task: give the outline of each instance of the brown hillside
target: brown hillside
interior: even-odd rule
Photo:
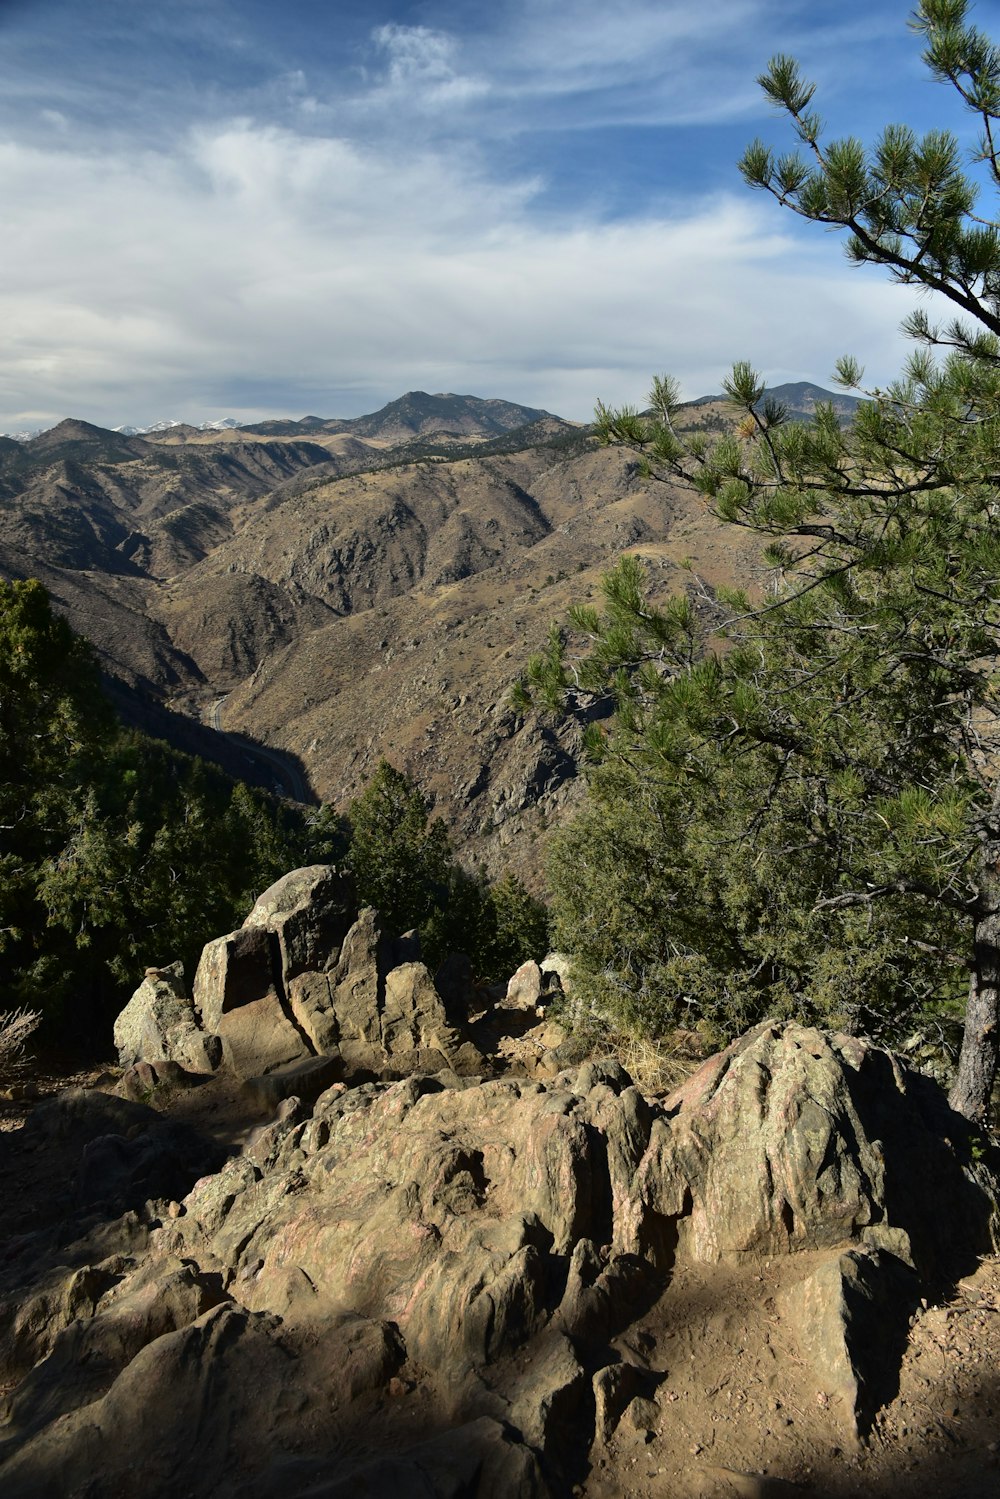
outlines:
[[[11,495],[0,514],[0,570],[10,576],[40,576],[76,628],[93,640],[110,674],[174,711],[297,757],[318,797],[342,802],[360,790],[383,755],[415,777],[453,828],[458,846],[493,869],[512,863],[537,881],[541,862],[537,838],[572,791],[579,733],[515,717],[507,705],[510,688],[529,655],[574,600],[597,596],[601,574],[625,549],[646,558],[658,592],[694,586],[687,558],[706,589],[751,575],[757,543],[706,516],[702,502],[685,490],[642,479],[634,462],[620,451],[559,447],[567,425],[549,417],[527,429],[535,445],[508,454],[491,446],[495,424],[511,416],[506,403],[481,402],[484,423],[471,435],[482,446],[395,465],[388,438],[301,430],[288,438],[228,432],[126,439],[72,422],[0,459],[0,478]],[[722,419],[712,407],[696,416]]]

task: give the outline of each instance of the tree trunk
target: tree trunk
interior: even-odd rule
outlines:
[[[972,1121],[985,1121],[997,1072],[1000,1043],[1000,911],[996,899],[990,898],[986,909],[977,917],[974,936],[974,957],[960,1058],[954,1083],[948,1099],[951,1107]],[[995,864],[980,891],[992,897],[1000,893]]]

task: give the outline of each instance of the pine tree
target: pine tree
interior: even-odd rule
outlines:
[[[388,929],[396,933],[422,926],[446,904],[453,859],[445,825],[438,819],[430,820],[428,802],[415,784],[383,758],[365,790],[349,806],[350,849],[348,857],[361,901],[376,907]]]
[[[387,929],[396,933],[417,927],[425,957],[433,967],[450,952],[464,952],[471,958],[478,978],[487,982],[507,978],[527,957],[542,957],[547,944],[547,917],[543,906],[509,873],[491,886],[483,871],[470,872],[455,858],[444,823],[431,817],[427,800],[414,782],[383,758],[365,790],[351,804],[348,811],[350,845],[347,861],[354,875],[360,900],[377,908]]]
[[[746,181],[808,220],[848,230],[847,255],[940,294],[961,314],[939,325],[922,309],[903,325],[918,346],[895,383],[868,395],[848,428],[827,405],[810,425],[789,422],[750,365],[737,364],[725,386],[739,418],[731,435],[684,440],[677,432],[677,385],[665,376],[654,381],[650,414],[597,407],[600,438],[636,448],[649,475],[695,484],[721,519],[768,535],[772,588],[766,599],[730,596],[726,641],[713,640],[688,598],[654,609],[635,560],[625,559],[606,581],[606,611],[577,610],[570,624],[588,645],[583,660],[573,659],[573,640],[557,633],[527,674],[536,694],[555,704],[575,694],[611,694],[618,712],[610,759],[655,788],[658,813],[669,827],[659,878],[661,899],[682,912],[659,937],[667,991],[684,1000],[679,967],[698,970],[691,993],[704,995],[706,974],[759,1007],[845,1005],[863,1025],[951,999],[962,967],[970,973],[962,1050],[950,1101],[971,1119],[985,1115],[997,1071],[1000,1016],[1000,709],[996,663],[1000,626],[1000,231],[977,207],[977,184],[964,172],[954,136],[891,125],[869,151],[855,138],[825,143],[809,86],[791,59],[781,56],[760,80],[768,97],[788,115],[802,149],[780,156],[756,141],[740,162]],[[932,75],[953,85],[983,126],[977,158],[992,188],[1000,190],[1000,52],[967,21],[965,0],[924,0],[914,17]],[[838,368],[840,383],[863,392],[863,372],[852,358]],[[860,976],[870,986],[867,1006],[852,983]]]
[[[107,1037],[112,1019],[147,964],[183,959],[191,972],[203,943],[240,922],[259,891],[292,867],[337,857],[345,841],[335,816],[307,822],[299,811],[232,781],[223,772],[119,726],[102,695],[94,653],[55,613],[40,582],[0,583],[0,992],[14,1005],[29,1004],[43,1013],[48,1035],[99,1044]]]

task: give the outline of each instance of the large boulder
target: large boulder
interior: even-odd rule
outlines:
[[[412,960],[419,949],[413,938],[394,938],[384,931],[377,913],[368,907],[349,925],[343,908],[349,887],[333,868],[319,866],[291,872],[261,897],[242,928],[205,945],[194,981],[194,1009],[203,1026],[219,1036],[227,1068],[246,1080],[312,1057],[337,1052],[354,1074],[433,1072],[452,1067],[468,1075],[484,1069],[481,1055],[450,1022],[447,1007],[423,963]]]
[[[224,1014],[262,1000],[280,997],[279,955],[276,939],[265,927],[243,928],[213,940],[204,946],[194,978],[193,997],[196,1011],[206,1029],[217,1032]]]
[[[287,1015],[280,999],[275,993],[223,1014],[219,1022],[218,1031],[222,1045],[224,1065],[236,1078],[248,1080],[306,1059],[312,1054],[308,1043]]]
[[[241,929],[211,942],[204,947],[194,981],[194,1002],[202,1023],[219,1037],[225,1067],[240,1079],[250,1079],[313,1054],[309,1044],[287,1012],[278,967],[277,941],[273,934],[264,928]]]
[[[507,988],[505,1002],[509,1007],[526,1010],[534,1010],[541,1000],[543,989],[543,978],[542,971],[538,963],[530,959],[521,964],[509,981]]]
[[[300,974],[289,982],[289,1004],[297,1025],[319,1052],[337,1047],[352,1070],[379,1073],[435,1072],[449,1066],[468,1074],[483,1070],[483,1058],[450,1022],[447,1006],[423,963],[399,960],[404,949],[384,931],[377,911],[366,907],[345,935],[338,962],[330,972]]]
[[[297,975],[308,972],[325,972],[337,964],[342,944],[354,918],[353,881],[333,866],[315,865],[290,872],[269,887],[258,899],[243,925],[245,929],[260,929],[272,933],[276,939],[282,978],[285,985]]]
[[[794,1251],[857,1243],[889,1250],[936,1284],[962,1271],[962,1262],[989,1250],[997,1235],[997,1211],[985,1169],[977,1165],[968,1123],[950,1109],[936,1083],[907,1069],[893,1055],[856,1037],[826,1033],[791,1022],[763,1024],[708,1061],[667,1100],[636,1178],[626,1248],[642,1252],[654,1226],[672,1222],[680,1236],[677,1252],[699,1261],[764,1259]]]
[[[199,1024],[193,1001],[186,988],[182,963],[178,962],[162,968],[147,970],[145,977],[114,1024],[114,1041],[121,1066],[127,1068],[139,1062],[173,1061],[193,1072],[211,1072],[220,1064],[222,1047],[218,1037]]]
[[[208,943],[202,952],[193,986],[195,1008],[205,1028],[213,1031],[220,1039],[225,1066],[240,1079],[249,1079],[313,1054],[307,1037],[303,1036],[288,1011],[281,974],[280,950],[276,934],[263,926],[244,928]]]

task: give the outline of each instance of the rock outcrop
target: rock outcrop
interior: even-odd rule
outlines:
[[[363,910],[344,938],[338,961],[329,971],[300,974],[289,985],[289,1000],[295,1020],[318,1050],[339,1049],[349,1070],[378,1074],[385,1071],[399,1075],[415,1071],[436,1072],[448,1066],[468,1075],[484,1069],[483,1058],[451,1022],[447,1006],[425,965],[408,957],[412,944],[403,945],[384,932],[378,914],[370,908]]]
[[[352,882],[331,866],[313,866],[286,874],[260,897],[240,928],[205,945],[188,997],[180,965],[150,971],[115,1025],[115,1040],[122,1066],[169,1061],[199,1073],[221,1066],[239,1080],[251,1081],[323,1057],[335,1060],[343,1075],[394,1076],[450,1069],[466,1077],[484,1071],[484,1059],[465,1031],[459,972],[453,964],[445,970],[446,999],[420,960],[416,938],[396,938],[385,932],[376,912],[367,908],[354,917]]]
[[[164,968],[147,970],[145,978],[115,1022],[114,1041],[122,1067],[130,1067],[140,1062],[172,1061],[195,1072],[211,1072],[218,1066],[222,1055],[221,1040],[198,1022],[193,1003],[185,984],[182,964],[175,963]]]
[[[791,1023],[762,1025],[707,1062],[669,1098],[640,1170],[635,1201],[636,1222],[630,1243],[638,1248],[653,1219],[676,1219],[683,1237],[682,1252],[701,1262],[762,1258],[853,1243],[886,1250],[911,1266],[930,1284],[953,1275],[963,1256],[975,1255],[996,1230],[996,1207],[987,1188],[988,1172],[980,1185],[969,1126],[949,1109],[940,1088],[887,1052],[853,1036],[832,1035]],[[678,1203],[687,1197],[691,1208],[678,1219]]]
[[[792,1024],[762,1026],[709,1062],[663,1106],[644,1099],[618,1064],[592,1061],[550,1079],[462,1079],[452,1072],[328,1088],[311,1105],[291,1096],[223,1167],[193,1183],[180,1200],[147,1209],[145,1242],[81,1265],[80,1256],[7,1293],[5,1373],[13,1385],[0,1452],[0,1486],[8,1499],[44,1499],[71,1491],[71,1476],[88,1473],[94,1499],[110,1499],[141,1470],[145,1493],[265,1499],[287,1494],[553,1495],[567,1493],[624,1422],[638,1433],[660,1421],[658,1394],[668,1371],[648,1334],[630,1333],[694,1266],[759,1267],[798,1256],[804,1272],[772,1313],[798,1363],[814,1363],[837,1441],[863,1433],[884,1396],[914,1299],[996,1244],[996,1183],[936,1088],[876,1048]],[[380,1020],[380,1045],[393,1036],[393,1008],[357,997],[357,1015]],[[433,1050],[431,1035],[404,1031],[406,1046]],[[170,1289],[162,1308],[150,1303],[151,1285]],[[396,965],[408,993],[424,981]],[[366,952],[376,943],[374,923],[364,919]]]

